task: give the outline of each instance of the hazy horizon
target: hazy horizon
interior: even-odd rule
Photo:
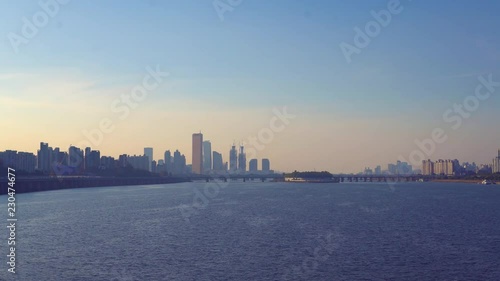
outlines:
[[[0,2],[0,14],[6,23],[0,27],[3,39],[0,43],[0,109],[4,114],[1,130],[0,151],[9,149],[36,153],[41,141],[64,150],[87,139],[82,131],[96,130],[102,120],[110,120],[114,129],[92,148],[101,151],[101,155],[142,154],[144,147],[154,147],[154,159],[161,159],[165,150],[180,150],[191,163],[191,134],[201,131],[226,162],[233,142],[237,145],[270,128],[275,135],[255,157],[271,159],[271,169],[282,171],[301,170],[327,170],[332,172],[357,173],[366,167],[387,166],[419,149],[414,140],[429,139],[436,128],[441,128],[448,138],[424,159],[455,159],[489,165],[500,147],[500,132],[498,128],[500,101],[500,55],[500,41],[496,27],[500,26],[499,3],[495,1],[400,1],[399,10],[366,45],[348,58],[343,54],[342,43],[355,45],[356,27],[363,29],[374,17],[372,13],[388,9],[389,1],[352,2],[330,1],[243,1],[220,17],[211,1],[152,1],[66,1],[30,39],[23,37],[24,17],[31,21],[34,15],[43,10],[37,1],[17,1],[16,5]],[[149,74],[159,70],[170,74],[150,79],[158,84],[125,112],[122,95],[129,95]],[[458,123],[454,105],[471,102],[480,84],[483,95],[489,91],[491,95],[483,99]],[[282,127],[273,129],[270,123],[283,108],[295,117]],[[13,44],[13,33],[25,39],[22,43]],[[485,79],[495,81],[485,86]]]

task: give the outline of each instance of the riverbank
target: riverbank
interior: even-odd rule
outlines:
[[[15,193],[27,193],[45,191],[65,189],[98,187],[119,186],[146,185],[165,184],[175,183],[190,182],[191,180],[187,178],[177,177],[28,177],[24,178],[20,177],[15,179],[15,181],[12,187],[15,191]],[[0,195],[6,195],[9,187],[7,180],[0,180]]]
[[[430,181],[432,182],[447,183],[461,183],[476,184],[480,184],[482,181],[483,180],[473,179],[474,180],[470,179],[434,179]]]

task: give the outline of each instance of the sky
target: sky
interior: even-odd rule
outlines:
[[[345,1],[251,0],[96,1],[43,0],[39,1],[0,1],[0,121],[0,150],[36,151],[42,141],[62,148],[89,143],[103,155],[142,154],[144,147],[154,147],[154,159],[161,159],[165,150],[180,150],[191,161],[191,134],[201,131],[226,161],[232,144],[244,143],[254,158],[271,158],[271,168],[280,171],[305,170],[327,170],[333,172],[359,172],[365,168],[405,160],[415,165],[422,156],[435,160],[442,158],[490,164],[500,146],[500,131],[498,127],[500,98],[500,70],[499,1]],[[125,103],[122,98],[145,88],[144,80],[149,81],[148,88],[136,101]],[[460,115],[453,106],[469,102],[469,106]],[[443,137],[438,142],[432,139],[434,130],[441,130]],[[151,73],[155,71],[162,75],[155,80]],[[479,86],[482,99],[474,95]]]

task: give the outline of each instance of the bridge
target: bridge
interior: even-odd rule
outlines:
[[[333,174],[332,179],[336,182],[412,182],[421,180],[428,181],[432,179],[432,176],[412,175],[361,175],[339,174]],[[205,181],[207,182],[215,180],[227,181],[230,180],[240,180],[244,182],[249,181],[253,181],[257,180],[264,181],[268,180],[275,181],[284,181],[284,174],[270,174],[266,175],[258,174],[233,174],[229,175],[192,175],[188,178],[193,181]]]
[[[424,181],[428,181],[432,179],[432,176],[414,175],[354,175],[341,174],[337,174],[332,177],[340,182],[412,182],[421,180]]]
[[[211,181],[218,180],[226,182],[229,180],[234,181],[240,180],[244,182],[249,181],[263,181],[261,182],[268,181],[284,181],[284,178],[282,174],[230,174],[226,175],[192,175],[188,178],[193,181],[204,181],[208,182]]]
[[[241,181],[246,182],[261,181],[263,182],[268,181],[283,182],[284,178],[283,174],[230,174],[228,175],[192,175],[184,177],[108,177],[86,176],[61,176],[57,177],[41,176],[36,177],[24,176],[17,176],[14,187],[17,193],[22,193],[53,190],[76,188],[111,186],[146,185],[176,183],[195,181],[204,181],[208,182],[218,180],[226,182],[228,181]],[[356,175],[336,174],[331,177],[337,182],[411,182],[420,180],[427,181],[431,180],[432,176],[412,175]],[[7,194],[8,181],[6,177],[0,177],[0,195]]]

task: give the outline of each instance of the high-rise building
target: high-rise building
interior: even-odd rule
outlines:
[[[172,173],[175,174],[184,174],[186,170],[186,160],[184,154],[181,154],[178,149],[174,152],[173,161],[173,169]]]
[[[144,155],[148,157],[148,163],[149,161],[148,167],[148,171],[152,172],[152,168],[153,154],[153,148],[149,147],[145,147],[147,148],[144,148]]]
[[[240,151],[238,155],[238,171],[242,173],[246,172],[246,155],[244,151],[244,147],[242,146],[240,146]]]
[[[450,176],[455,174],[459,167],[460,166],[458,160],[446,160],[440,159],[434,163],[434,174],[437,175],[446,175]]]
[[[125,154],[121,154],[123,155],[119,155],[118,164],[119,167],[128,167],[126,166],[130,165],[127,160],[128,156]]]
[[[74,146],[70,146],[68,152],[68,166],[72,169],[74,173],[79,173],[83,172],[84,168],[84,151]]]
[[[89,163],[90,159],[90,155],[91,149],[90,147],[86,147],[84,150],[84,168],[85,170],[89,170],[90,167]]]
[[[100,166],[105,169],[112,169],[116,167],[116,163],[114,158],[113,157],[103,156],[101,158],[100,164],[101,162]]]
[[[182,154],[180,160],[181,158],[180,167],[180,172],[181,174],[188,173],[192,173],[192,168],[188,172],[186,158],[184,154]]]
[[[85,162],[84,160],[85,165],[85,169],[86,171],[90,171],[98,169],[100,165],[100,152],[95,150],[93,150],[89,147],[85,148]]]
[[[44,173],[50,173],[51,171],[52,159],[52,149],[53,148],[49,147],[48,143],[41,142],[40,144],[40,148],[37,153],[37,160],[38,162],[37,169],[43,172]]]
[[[413,169],[411,165],[410,165],[406,162],[397,161],[396,166],[396,174],[401,175],[408,175],[413,173]]]
[[[17,151],[7,150],[8,151],[0,152],[0,160],[2,163],[4,168],[5,167],[10,167],[15,169],[19,168],[17,166]]]
[[[203,167],[204,173],[209,173],[212,169],[212,152],[211,145],[210,141],[203,141]]]
[[[224,170],[224,166],[223,161],[222,154],[217,152],[218,151],[213,151],[213,170],[217,172],[220,172]]]
[[[434,163],[434,171],[436,175],[443,175],[445,174],[444,169],[445,171],[445,164],[444,160],[440,159]]]
[[[262,171],[265,172],[270,172],[270,160],[268,159],[262,159]]]
[[[173,161],[170,150],[166,150],[164,154],[164,163],[166,172],[169,173],[173,172]]]
[[[434,168],[434,164],[430,159],[428,160],[423,160],[422,165],[422,174],[425,175],[434,175],[435,173]]]
[[[235,172],[237,169],[237,151],[235,145],[233,145],[230,151],[229,156],[229,169],[231,172]]]
[[[152,172],[155,173],[159,172],[157,170],[157,163],[154,159],[151,163]]]
[[[194,133],[192,136],[192,172],[196,174],[202,174],[203,172],[203,135],[200,133]]]
[[[397,174],[397,165],[393,164],[388,164],[388,172],[393,175]]]
[[[150,157],[146,155],[142,155],[136,156],[138,155],[129,156],[129,154],[126,158],[127,162],[127,164],[138,170],[149,171],[150,168],[152,168],[152,162],[153,161],[149,162]]]
[[[3,166],[5,168],[10,167],[16,169],[16,171],[22,171],[32,173],[35,171],[36,163],[36,156],[32,153],[24,152],[20,152],[9,150],[0,153],[0,166]]]
[[[156,172],[158,173],[165,174],[167,171],[166,166],[163,159],[159,159],[157,164],[157,168]]]
[[[258,163],[257,159],[251,159],[249,162],[249,172],[254,173],[258,171]]]
[[[382,169],[380,165],[378,165],[375,169],[375,175],[381,175],[382,173]]]
[[[53,149],[51,158],[53,164],[67,166],[68,164],[68,153],[63,151],[62,150],[61,152],[59,147],[57,147]]]
[[[18,152],[17,155],[17,169],[30,173],[32,173],[35,171],[36,161],[36,157],[33,153],[23,152]]]
[[[498,150],[498,156],[493,159],[493,163],[492,170],[493,173],[500,173],[500,150]]]

